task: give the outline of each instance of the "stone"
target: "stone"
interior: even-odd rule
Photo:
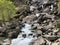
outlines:
[[[5,36],[6,34],[6,27],[0,27],[0,36]]]
[[[27,22],[25,23],[30,23],[34,21],[37,17],[34,15],[28,15],[30,16],[26,16],[25,19],[24,17],[22,22],[24,23]]]
[[[45,43],[44,38],[43,37],[39,37],[34,43],[33,45],[40,45],[44,43]]]
[[[4,44],[2,43],[4,42],[0,41],[0,45]]]
[[[8,38],[14,39],[12,38],[17,38],[18,34],[18,32],[14,31],[8,33]]]
[[[34,6],[30,6],[30,11],[35,11],[33,10],[37,8]]]
[[[41,30],[37,30],[36,34],[37,32],[37,36],[38,34],[42,35],[42,31]]]
[[[11,44],[11,40],[9,39],[5,39],[3,44],[1,45],[10,45]]]

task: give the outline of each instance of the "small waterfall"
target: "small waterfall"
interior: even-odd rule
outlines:
[[[34,32],[33,34],[30,29],[31,29],[31,25],[29,24],[25,24],[25,28],[24,26],[21,31],[22,31],[18,36],[16,39],[12,39],[11,44],[12,45],[28,45],[36,39],[38,38],[32,36],[34,36]],[[26,37],[25,38],[21,36],[24,34],[26,34]],[[28,35],[31,34],[33,35]]]

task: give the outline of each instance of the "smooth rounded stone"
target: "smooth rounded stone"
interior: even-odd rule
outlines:
[[[20,29],[19,25],[18,27],[17,25],[16,29]]]
[[[34,15],[28,15],[30,16],[26,16],[25,19],[24,17],[22,23],[26,23],[24,22],[29,23],[33,23],[33,22],[37,17]]]
[[[49,0],[38,0],[37,1],[41,3],[39,4],[47,4]]]
[[[48,40],[52,42],[56,41],[59,37],[48,35],[44,35],[46,36],[42,36],[44,37]]]
[[[33,0],[31,1],[36,2],[38,0]]]
[[[36,34],[37,32],[37,36],[39,33],[41,36],[42,32],[41,30],[37,30]]]
[[[58,2],[58,0],[50,0],[50,2],[54,3]]]
[[[48,7],[44,9],[43,12],[47,12],[46,13],[50,12],[49,8]]]
[[[47,13],[45,13],[44,17],[48,18],[52,18],[51,19],[55,17],[54,15],[50,15]]]
[[[45,19],[43,22],[44,24],[48,22],[46,21]]]
[[[44,38],[42,37],[38,37],[38,39],[32,44],[35,45],[40,45],[45,43]]]

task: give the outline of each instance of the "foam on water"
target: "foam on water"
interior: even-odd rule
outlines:
[[[27,24],[24,25],[26,26],[22,28],[22,30],[23,32],[19,34],[17,38],[16,39],[12,39],[11,44],[12,45],[28,45],[36,39],[35,37],[34,39],[33,35],[31,36],[32,35],[28,36],[28,35],[32,33],[31,30],[28,29],[31,29],[31,25]],[[27,35],[26,38],[23,38],[22,35],[23,33]]]
[[[40,14],[41,13],[36,13],[37,18]]]

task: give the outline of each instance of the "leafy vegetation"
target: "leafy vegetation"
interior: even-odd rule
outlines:
[[[60,22],[57,22],[56,29],[57,27],[60,31]]]
[[[5,0],[0,0],[0,20],[7,21],[12,17],[15,15],[16,10],[14,5],[11,1]]]
[[[58,0],[58,10],[60,10],[60,0]]]

